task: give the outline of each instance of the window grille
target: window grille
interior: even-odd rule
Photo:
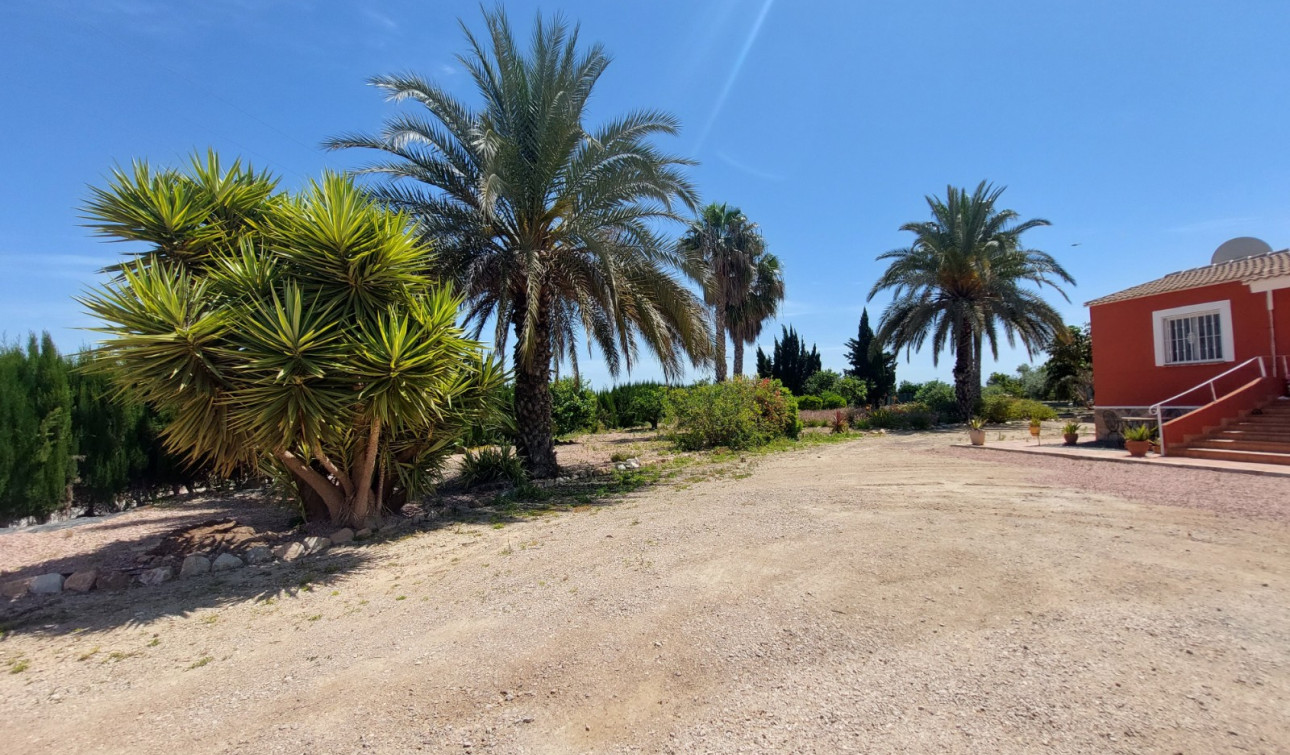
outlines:
[[[1166,319],[1166,347],[1167,363],[1172,364],[1217,361],[1223,360],[1223,350],[1220,315],[1216,311]]]

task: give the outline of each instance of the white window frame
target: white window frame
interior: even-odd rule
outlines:
[[[1235,361],[1235,354],[1230,300],[1224,300],[1155,311],[1152,314],[1153,336],[1156,366],[1185,366],[1201,364],[1209,364]],[[1222,343],[1222,358],[1218,360],[1210,360],[1172,363],[1168,361],[1168,339],[1166,321],[1175,318],[1193,316],[1201,314],[1217,314],[1219,318],[1219,330]]]

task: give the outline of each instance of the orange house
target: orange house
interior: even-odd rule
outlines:
[[[1230,458],[1212,453],[1185,453],[1191,445],[1202,446],[1208,437],[1249,414],[1261,415],[1264,408],[1290,409],[1271,402],[1284,394],[1290,365],[1290,250],[1275,252],[1261,241],[1244,237],[1227,242],[1216,251],[1210,265],[1174,273],[1088,302],[1092,335],[1096,429],[1099,440],[1116,436],[1126,424],[1158,418],[1165,453]]]

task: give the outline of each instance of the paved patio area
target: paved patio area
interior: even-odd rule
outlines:
[[[1283,477],[1290,477],[1290,466],[1216,460],[1206,460],[1183,457],[1167,457],[1151,454],[1144,458],[1133,458],[1123,449],[1105,447],[1097,443],[1080,443],[1074,446],[1065,446],[1060,439],[1043,440],[1039,445],[1032,439],[1020,440],[1014,439],[992,440],[987,437],[986,444],[982,446],[973,446],[969,443],[960,443],[954,445],[983,452],[996,452],[1038,454],[1120,463],[1153,465],[1158,467],[1171,466]]]

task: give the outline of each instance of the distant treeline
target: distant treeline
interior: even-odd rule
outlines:
[[[146,406],[114,394],[108,376],[101,371],[87,370],[73,358],[60,355],[47,332],[39,339],[32,334],[26,345],[0,345],[0,524],[26,517],[42,518],[69,505],[109,508],[123,500],[148,498],[155,490],[193,484],[184,464],[164,450],[159,434],[162,419]]]

